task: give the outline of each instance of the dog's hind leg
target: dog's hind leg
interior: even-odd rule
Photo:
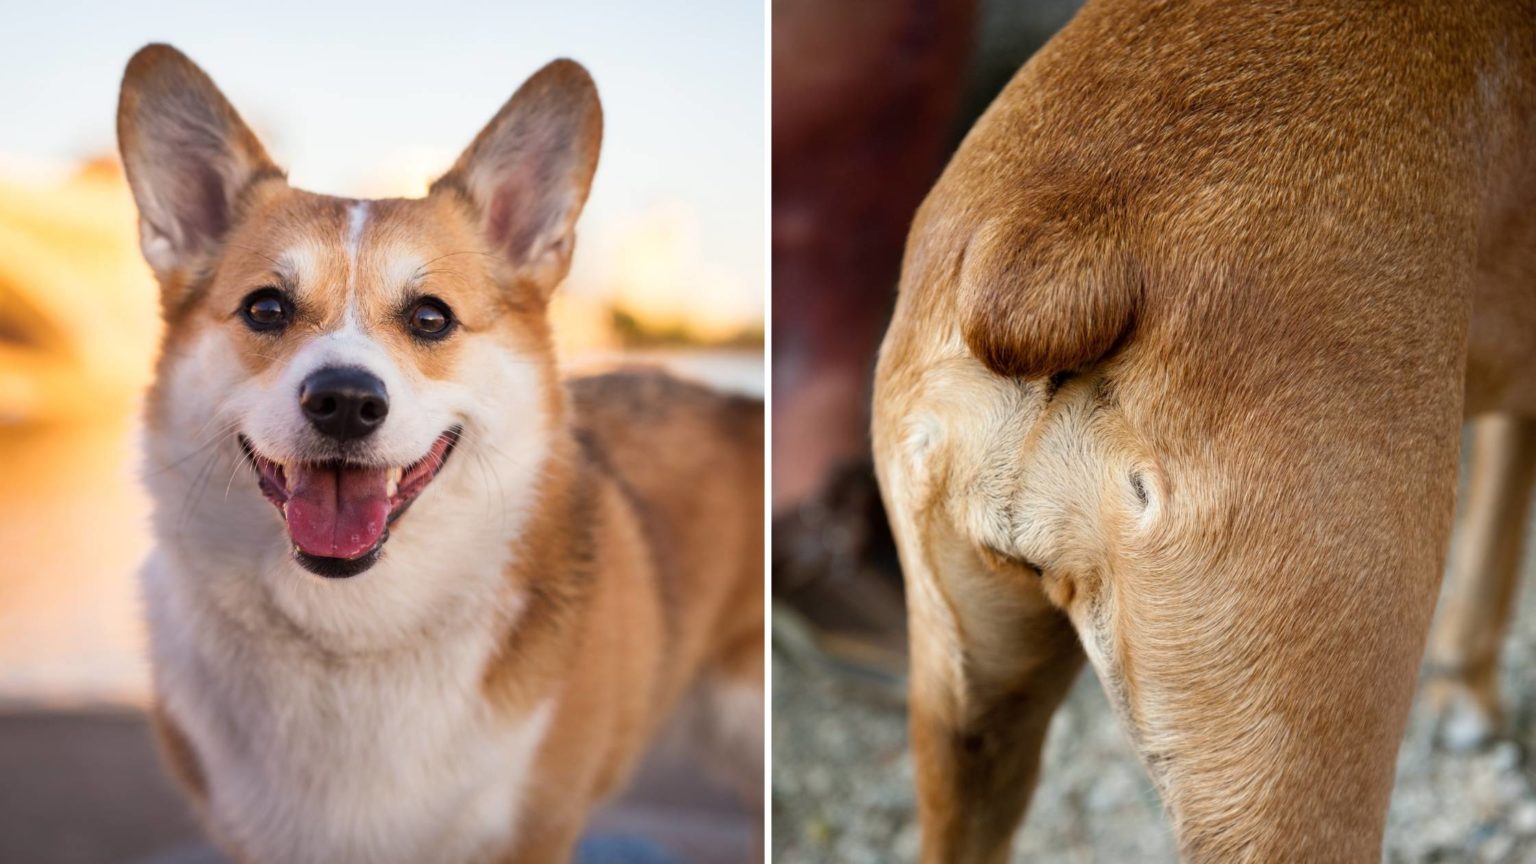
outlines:
[[[1399,745],[1409,711],[1440,579],[1454,494],[1455,425],[1437,421],[1439,436],[1350,417],[1389,441],[1379,450],[1354,445],[1367,437],[1353,430],[1329,443],[1301,436],[1272,442],[1266,453],[1241,447],[1176,463],[1156,453],[1160,470],[1146,473],[1144,495],[1131,496],[1130,513],[1149,500],[1140,522],[1106,509],[1104,533],[1111,541],[1101,563],[1086,555],[1075,567],[1047,568],[1044,582],[1073,584],[1065,602],[1100,675],[1166,805],[1184,860],[1192,862],[1378,862]]]
[[[1043,590],[1039,571],[1029,562],[1001,550],[1004,544],[976,537],[977,524],[997,525],[989,506],[1003,499],[989,490],[1007,487],[1016,455],[1011,445],[1027,424],[1018,422],[1020,401],[1034,391],[988,373],[969,360],[960,360],[939,370],[937,384],[905,392],[886,377],[879,386],[874,440],[883,496],[905,576],[910,652],[909,718],[921,831],[921,860],[930,864],[977,864],[1006,861],[1010,841],[1032,796],[1049,721],[1084,663],[1084,653],[1070,620]]]
[[[1426,694],[1439,717],[1438,739],[1455,750],[1481,746],[1498,731],[1501,715],[1497,684],[1498,655],[1509,621],[1517,586],[1532,485],[1536,475],[1536,421],[1507,415],[1486,415],[1473,420],[1469,477],[1453,549],[1443,607],[1432,633]]]
[[[920,627],[914,630],[910,720],[923,825],[922,860],[926,862],[1001,862],[1033,792],[1049,721],[1081,667],[1082,651],[1067,619],[1042,601],[1023,603],[1010,614],[994,617],[998,605],[1014,606],[1008,599],[990,607],[986,598],[978,596],[960,602],[979,605],[955,613],[973,626],[951,635]],[[1011,643],[1005,653],[992,653],[1003,640]]]
[[[1010,841],[1032,795],[1049,721],[1082,666],[1083,653],[1069,620],[1044,596],[1030,567],[1001,560],[988,567],[973,552],[947,543],[942,532],[918,532],[908,529],[898,530],[907,581],[911,640],[910,723],[922,833],[921,860],[930,864],[977,864],[1006,861]],[[923,517],[902,512],[897,522]]]

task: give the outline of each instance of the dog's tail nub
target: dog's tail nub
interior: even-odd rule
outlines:
[[[969,241],[960,271],[959,310],[963,336],[973,354],[996,374],[1021,377],[1043,377],[1076,370],[1113,352],[1131,332],[1142,297],[1142,274],[1127,244],[1095,227],[1024,223],[1009,219],[986,223]]]

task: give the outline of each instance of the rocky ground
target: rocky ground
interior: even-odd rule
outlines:
[[[849,676],[804,650],[802,635],[789,623],[775,626],[773,709],[773,860],[784,863],[913,861],[917,841],[900,682]],[[1401,749],[1383,859],[1394,864],[1536,861],[1536,768],[1526,758],[1536,745],[1536,651],[1536,591],[1526,590],[1504,652],[1503,686],[1508,708],[1509,737],[1475,753],[1445,753],[1432,746],[1432,721],[1421,699]],[[1040,785],[1025,824],[1015,840],[1014,862],[1173,862],[1177,855],[1160,804],[1090,672],[1085,672],[1051,726]],[[1536,555],[1525,570],[1536,570]]]

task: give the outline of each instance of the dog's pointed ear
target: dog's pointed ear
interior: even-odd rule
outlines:
[[[284,177],[252,132],[206,74],[182,53],[169,45],[151,44],[138,51],[128,63],[122,84],[117,119],[118,138],[125,171],[140,213],[141,248],[153,270],[166,285],[209,264],[235,220],[243,193],[255,183]]]
[[[518,278],[535,284],[546,297],[568,272],[574,241],[574,226],[589,193],[602,138],[602,111],[593,80],[582,65],[563,58],[546,65],[525,82],[468,147],[449,172],[432,185],[432,195],[458,195],[477,213],[486,243],[501,254]]]

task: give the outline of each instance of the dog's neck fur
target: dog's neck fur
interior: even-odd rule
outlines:
[[[443,522],[443,509],[471,488],[469,510],[498,514],[508,502],[495,483],[479,484],[468,469],[443,478],[467,488],[446,487],[412,508],[381,564],[357,581],[321,582],[284,558],[207,559],[186,533],[165,534],[145,573],[159,693],[202,759],[198,773],[215,779],[203,804],[214,832],[255,860],[323,861],[386,841],[368,861],[476,860],[479,850],[505,843],[516,826],[509,824],[558,698],[559,669],[505,662],[510,657],[535,655],[556,666],[562,652],[526,650],[535,642],[569,637],[568,619],[591,579],[590,537],[597,472],[575,456],[580,446],[562,419],[548,443],[532,495],[508,532],[473,532],[451,543],[423,523]],[[452,595],[431,595],[431,612],[416,617],[385,610],[399,630],[346,626],[349,618],[377,614],[380,587],[405,578],[456,586]],[[225,503],[234,519],[266,502],[233,493]],[[440,554],[423,554],[434,541],[447,544]],[[415,593],[397,590],[392,599],[409,602]],[[347,592],[368,582],[367,594]]]

